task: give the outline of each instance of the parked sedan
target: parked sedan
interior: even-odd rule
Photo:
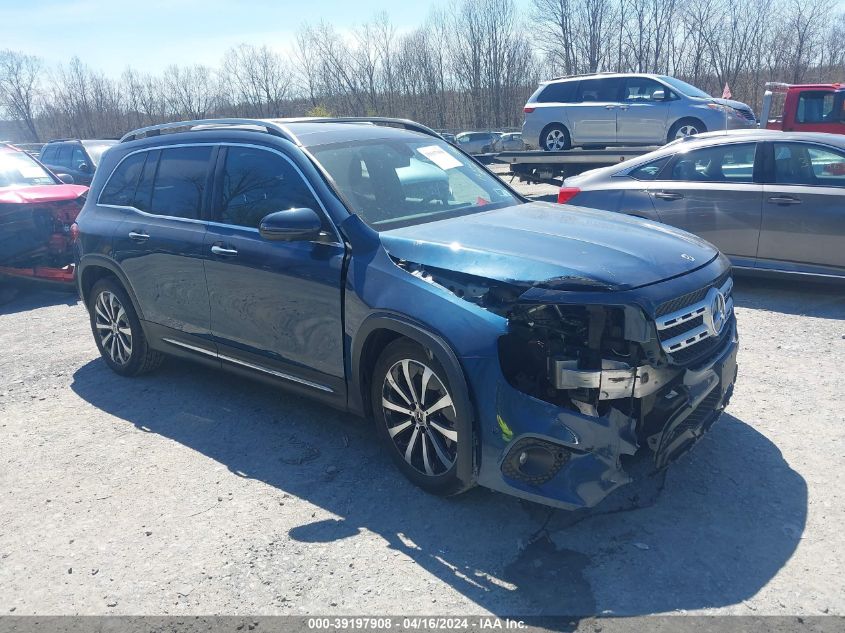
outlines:
[[[492,152],[494,144],[499,137],[498,134],[491,132],[464,132],[456,135],[454,144],[467,153],[472,154],[484,154]]]
[[[521,133],[504,133],[499,138],[494,141],[493,147],[493,151],[497,152],[504,151],[522,151],[525,147]]]
[[[566,180],[559,194],[559,202],[585,207],[614,211],[662,222],[687,230],[710,241],[731,258],[735,268],[770,272],[845,277],[845,136],[813,133],[789,133],[767,130],[708,133],[677,141],[632,161],[584,173]]]

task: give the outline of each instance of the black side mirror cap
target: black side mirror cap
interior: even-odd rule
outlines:
[[[321,219],[312,208],[295,208],[289,210],[273,212],[264,217],[259,224],[259,233],[265,239],[273,241],[310,241],[318,238],[322,227]]]
[[[62,183],[67,184],[74,184],[75,182],[74,178],[70,174],[64,173],[57,173],[56,176]]]

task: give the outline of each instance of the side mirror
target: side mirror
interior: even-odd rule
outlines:
[[[658,89],[659,90],[655,90],[652,94],[652,99],[656,101],[662,101],[667,99],[665,91]]]
[[[67,184],[74,184],[75,182],[74,178],[70,174],[64,173],[57,173],[56,176],[62,183]]]
[[[273,241],[304,241],[316,239],[320,234],[322,223],[320,218],[314,210],[309,208],[297,208],[289,210],[273,212],[264,217],[259,224],[259,233],[265,239]]]

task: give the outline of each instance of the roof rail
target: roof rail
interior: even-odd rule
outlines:
[[[374,125],[379,125],[389,127],[400,127],[410,131],[414,131],[438,138],[442,139],[439,133],[428,127],[419,123],[407,119],[388,117],[302,117],[298,118],[275,119],[280,123],[295,123],[299,122],[306,123],[368,123]]]
[[[137,129],[124,135],[120,140],[120,143],[147,137],[160,135],[162,131],[168,130],[172,131],[183,128],[187,131],[201,129],[213,129],[221,127],[229,127],[246,126],[263,128],[270,134],[295,142],[294,138],[279,124],[271,120],[231,118],[222,118],[220,119],[210,119],[182,121],[159,124]]]
[[[65,142],[80,141],[80,139],[78,138],[57,138],[53,139],[49,139],[46,143],[61,142]]]
[[[568,75],[558,76],[548,80],[545,82],[567,79],[582,77],[595,76],[602,75],[623,74],[625,73],[619,73],[616,71],[595,71],[597,72],[584,73]]]

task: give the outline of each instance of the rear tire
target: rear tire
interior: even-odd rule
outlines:
[[[566,127],[560,124],[553,124],[545,127],[540,136],[540,142],[541,146],[544,151],[565,151],[571,149],[571,137]]]
[[[472,428],[471,424],[462,424],[458,416],[468,414],[460,411],[453,400],[445,371],[436,358],[430,358],[422,347],[408,339],[396,339],[384,349],[375,366],[372,378],[371,396],[373,415],[378,431],[397,467],[414,484],[430,493],[440,495],[454,495],[469,489],[474,484],[461,481],[457,474],[461,453],[458,449],[458,442],[473,442],[473,437],[459,437],[457,429]]]
[[[138,317],[131,300],[123,287],[114,278],[104,278],[97,282],[91,290],[88,307],[91,327],[99,352],[108,366],[116,373],[123,376],[136,376],[156,369],[164,359],[163,354],[149,347]]]
[[[679,138],[683,138],[695,134],[699,134],[707,131],[706,126],[699,120],[692,118],[678,120],[670,129],[667,138],[667,142],[671,142]]]

